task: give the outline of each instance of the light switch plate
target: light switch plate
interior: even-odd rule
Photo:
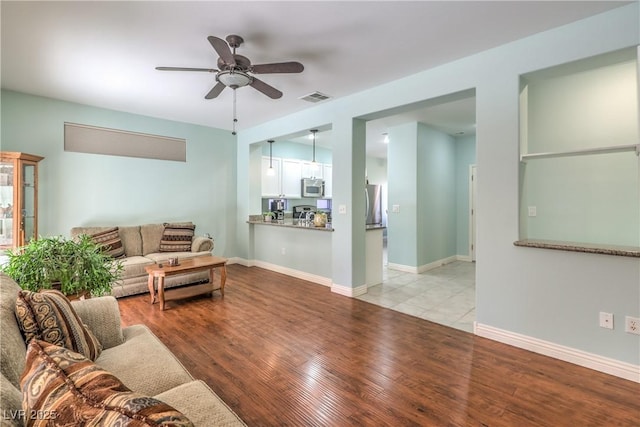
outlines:
[[[399,213],[400,211],[400,205],[396,204],[392,205],[392,212],[395,213]]]
[[[338,210],[339,214],[346,214],[347,212],[347,210],[346,205],[339,205]]]

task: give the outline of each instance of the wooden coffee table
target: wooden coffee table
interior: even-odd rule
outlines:
[[[194,258],[179,260],[179,264],[175,266],[169,266],[168,263],[163,263],[145,267],[145,269],[148,274],[148,286],[151,297],[151,304],[156,303],[156,294],[154,282],[157,277],[157,298],[160,304],[160,309],[164,311],[166,301],[164,285],[165,278],[174,275],[195,272],[205,270],[209,270],[209,282],[207,283],[182,287],[170,290],[170,299],[176,299],[211,293],[214,291],[214,270],[219,267],[221,271],[221,284],[220,288],[221,294],[224,298],[224,289],[226,281],[226,258],[206,255]]]

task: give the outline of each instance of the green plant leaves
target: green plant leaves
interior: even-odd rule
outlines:
[[[98,245],[88,235],[81,235],[74,240],[65,238],[61,236],[43,237],[30,241],[28,245],[7,251],[8,263],[2,267],[3,271],[14,279],[24,289],[34,291],[51,288],[53,282],[59,282],[63,293],[67,295],[79,293],[87,291],[96,296],[110,294],[112,284],[119,280],[123,269],[121,261],[115,259],[104,253],[104,249]]]

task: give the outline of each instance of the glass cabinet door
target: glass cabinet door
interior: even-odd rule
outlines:
[[[38,237],[37,202],[38,192],[37,188],[38,174],[38,163],[44,157],[20,152],[10,152],[0,151],[0,255],[4,249],[21,247]]]
[[[32,239],[36,238],[36,188],[35,184],[36,180],[36,165],[25,162],[22,165],[22,187],[23,187],[21,204],[20,208],[21,220],[20,229],[22,236],[22,244],[25,245],[29,243]]]
[[[15,203],[14,196],[14,163],[11,161],[2,161],[0,164],[0,247],[13,247],[15,243],[13,233],[14,229],[13,220],[13,216]]]

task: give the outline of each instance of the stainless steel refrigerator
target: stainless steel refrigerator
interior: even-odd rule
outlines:
[[[381,185],[371,185],[367,184],[365,189],[366,197],[366,226],[377,225],[382,225],[382,204]]]

